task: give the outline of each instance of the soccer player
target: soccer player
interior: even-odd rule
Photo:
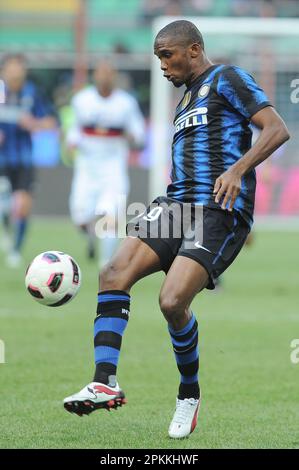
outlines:
[[[72,106],[74,113],[75,123],[71,128],[67,136],[67,143],[70,148],[77,149],[74,165],[74,173],[70,198],[70,211],[73,222],[86,233],[88,241],[88,252],[91,259],[95,254],[94,239],[96,218],[103,215],[108,228],[104,237],[100,238],[101,249],[100,260],[100,267],[109,261],[115,250],[118,241],[115,235],[117,210],[121,197],[125,200],[129,190],[128,170],[127,170],[130,145],[141,148],[145,137],[145,122],[135,98],[127,92],[116,87],[116,70],[107,62],[100,62],[96,67],[93,74],[94,84],[87,87],[79,92],[73,97]]]
[[[12,249],[8,254],[7,260],[8,266],[15,267],[20,266],[21,258],[21,250],[24,240],[32,204],[32,192],[34,181],[34,170],[32,158],[32,145],[31,134],[37,130],[55,128],[57,123],[49,107],[42,98],[35,85],[27,79],[26,61],[22,55],[15,54],[6,56],[2,63],[1,77],[4,81],[5,87],[5,103],[0,105],[0,174],[9,180],[12,192],[12,216],[14,227],[14,237]],[[7,214],[3,214],[4,223],[8,232],[9,221]]]
[[[139,218],[130,233],[137,233],[126,238],[115,255],[100,275],[97,314],[94,326],[94,340],[96,369],[93,381],[78,393],[63,400],[65,408],[80,415],[89,413],[99,408],[115,407],[124,402],[124,393],[116,381],[116,372],[122,340],[129,316],[131,287],[140,279],[162,269],[166,274],[159,296],[161,310],[167,322],[175,357],[180,374],[180,382],[174,415],[169,427],[169,437],[182,438],[187,436],[195,429],[200,401],[200,389],[198,379],[198,324],[190,305],[194,297],[204,289],[213,289],[215,280],[233,261],[243,246],[251,227],[254,204],[255,182],[255,166],[270,156],[274,150],[289,138],[285,124],[271,105],[264,92],[247,72],[235,66],[212,63],[206,55],[202,35],[193,23],[180,19],[165,26],[155,38],[154,53],[160,60],[162,73],[175,87],[186,86],[186,91],[176,110],[172,157],[172,181],[167,190],[167,197],[158,197],[155,201],[155,207]],[[188,229],[178,237],[171,236],[176,227],[177,213],[168,217],[168,209],[175,202],[183,214],[189,204],[194,212],[200,206],[202,210],[202,239],[189,239]],[[255,144],[251,147],[250,121],[262,130]],[[150,236],[156,232],[151,227],[158,228],[158,236]],[[165,236],[165,228],[169,228],[170,236]],[[189,229],[197,221],[193,217]],[[164,236],[159,234],[164,230]]]

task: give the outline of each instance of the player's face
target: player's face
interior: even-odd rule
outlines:
[[[26,70],[23,63],[19,61],[15,60],[11,60],[6,63],[3,68],[3,77],[9,89],[13,92],[18,92],[22,87],[26,77]]]
[[[176,44],[174,39],[165,39],[156,40],[154,47],[154,54],[160,59],[161,69],[168,80],[172,82],[175,87],[179,87],[189,81],[192,74],[192,58],[190,52],[190,48],[180,44]]]
[[[100,90],[106,92],[110,92],[113,90],[115,83],[115,73],[114,69],[109,65],[111,64],[102,63],[95,69],[94,74],[94,78],[96,85],[99,89]]]

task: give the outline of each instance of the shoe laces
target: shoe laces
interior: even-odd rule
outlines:
[[[190,417],[194,412],[194,406],[197,402],[198,401],[193,398],[188,398],[190,399],[185,399],[183,400],[177,399],[177,404],[174,419],[175,422],[179,424],[184,424]]]

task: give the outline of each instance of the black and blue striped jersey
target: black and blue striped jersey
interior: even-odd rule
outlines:
[[[30,132],[22,128],[18,123],[19,120],[24,113],[29,113],[38,118],[42,118],[48,115],[53,115],[52,107],[43,99],[36,87],[32,82],[26,81],[19,93],[13,93],[6,88],[6,102],[0,106],[0,132],[4,137],[0,143],[0,167],[16,168],[20,166],[23,167],[30,167],[33,165],[32,149],[32,138]]]
[[[214,208],[220,208],[220,204],[215,203],[213,193],[215,180],[250,149],[252,134],[250,127],[250,118],[260,110],[267,106],[271,105],[266,95],[249,73],[238,67],[229,65],[213,65],[202,74],[196,78],[186,90],[182,99],[177,107],[174,122],[175,130],[172,148],[172,161],[171,182],[167,189],[167,196],[183,202],[190,202]],[[251,170],[242,179],[241,190],[236,200],[234,207],[248,224],[252,225],[256,181],[255,170]]]

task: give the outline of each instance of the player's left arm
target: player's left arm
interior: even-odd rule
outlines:
[[[242,177],[260,163],[266,159],[289,138],[289,134],[285,124],[280,116],[273,108],[268,98],[264,92],[249,73],[239,67],[233,66],[226,66],[223,70],[219,78],[217,86],[217,93],[233,108],[246,119],[250,121],[261,130],[260,136],[252,147],[235,163],[226,171],[216,179],[214,187],[214,196],[217,203],[221,202],[222,209],[227,209],[232,210],[237,197],[240,192]]]
[[[244,175],[266,159],[278,148],[291,137],[284,122],[277,112],[270,105],[255,113],[251,118],[251,122],[257,126],[261,131],[260,136],[250,150],[225,172],[216,179],[214,188],[215,202],[219,203],[223,197],[221,206],[224,210],[229,202],[228,210],[232,210],[237,197],[241,189],[241,180]]]
[[[46,116],[42,118],[37,118],[32,115],[33,114],[28,113],[24,113],[20,118],[18,123],[21,127],[29,132],[34,132],[45,129],[53,129],[57,128],[57,121],[54,117],[50,116]]]

